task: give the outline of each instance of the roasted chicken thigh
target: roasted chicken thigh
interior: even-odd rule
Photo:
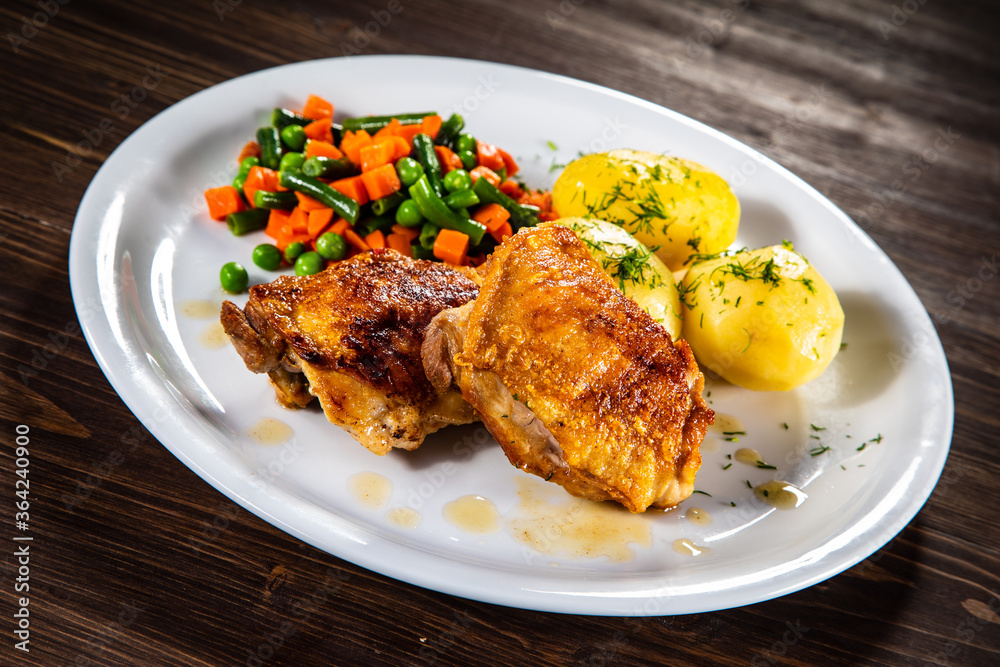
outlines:
[[[224,301],[220,321],[250,371],[268,374],[280,402],[287,407],[304,407],[316,396],[330,421],[341,426],[372,452],[385,455],[391,448],[416,449],[427,435],[449,424],[471,423],[478,417],[457,391],[436,392],[423,373],[420,352],[425,329],[436,313],[470,302],[478,292],[475,273],[433,262],[409,259],[391,250],[359,254],[310,277],[283,276],[271,283],[253,286],[245,309]]]
[[[563,486],[570,494],[594,500],[615,500],[634,512],[673,506],[690,496],[700,461],[699,446],[714,415],[702,398],[704,379],[686,342],[672,340],[666,329],[620,292],[572,231],[560,226],[521,230],[498,247],[490,258],[478,297],[465,305],[439,313],[428,327],[423,347],[423,362],[429,380],[446,395],[456,386],[476,410],[515,466]]]

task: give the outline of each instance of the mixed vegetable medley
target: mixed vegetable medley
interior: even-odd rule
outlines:
[[[232,184],[204,191],[211,218],[225,222],[235,236],[261,230],[274,241],[261,244],[253,250],[252,261],[260,268],[273,271],[290,264],[297,275],[311,275],[357,252],[389,248],[409,257],[475,266],[482,263],[496,245],[522,227],[556,219],[549,192],[529,190],[513,179],[519,167],[507,152],[464,132],[464,118],[454,113],[446,120],[433,112],[347,118],[341,123],[333,122],[334,105],[312,94],[301,111],[275,108],[269,126],[257,129],[255,140],[245,145],[239,156],[239,169]],[[247,288],[248,278],[245,269],[235,261],[223,266],[219,277],[224,289],[237,294]]]

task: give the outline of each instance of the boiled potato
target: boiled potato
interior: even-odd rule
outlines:
[[[839,351],[844,322],[844,315],[835,292],[806,259],[786,243],[756,250],[747,250],[693,264],[682,281],[683,333],[699,362],[732,383],[749,389],[766,391],[789,390],[819,376]]]
[[[588,248],[595,259],[626,295],[635,301],[670,332],[672,339],[677,340],[681,334],[681,307],[678,287],[670,270],[644,245],[623,229],[614,224],[595,219],[575,218],[562,218],[550,224],[561,225],[572,229]]]
[[[614,222],[656,252],[657,256],[673,271],[681,270],[694,253],[715,254],[725,249],[735,240],[740,216],[740,205],[724,179],[702,166],[687,160],[644,151],[616,150],[610,152],[587,155],[569,163],[552,189],[553,207],[562,216],[583,216]]]

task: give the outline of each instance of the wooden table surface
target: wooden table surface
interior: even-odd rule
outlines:
[[[194,2],[13,0],[0,7],[2,96],[0,100],[0,366],[4,529],[13,538],[16,425],[31,427],[30,654],[15,649],[19,544],[10,540],[0,559],[0,663],[41,665],[698,664],[1000,664],[1000,288],[996,279],[1000,232],[1000,56],[996,5],[992,2],[716,0],[701,3],[605,0],[290,2],[222,0]],[[434,54],[503,62],[546,70],[618,89],[686,114],[758,149],[807,181],[859,222],[900,268],[933,318],[950,362],[957,411],[945,478],[921,512],[891,543],[863,563],[806,590],[743,608],[676,617],[614,618],[539,613],[466,600],[391,580],[310,547],[228,501],[158,444],[111,389],[79,331],[69,289],[67,258],[75,211],[92,176],[116,146],[153,115],[202,89],[248,72],[296,61],[342,55],[346,43],[362,53]],[[188,546],[214,520],[227,526],[200,554]],[[391,7],[396,13],[370,40],[359,37],[375,13]],[[132,104],[116,107],[152,71],[165,73]]]

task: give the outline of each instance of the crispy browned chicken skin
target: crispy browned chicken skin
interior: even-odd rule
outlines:
[[[228,300],[222,305],[221,323],[251,372],[269,374],[280,402],[288,407],[303,407],[316,396],[330,421],[343,427],[372,452],[385,455],[391,448],[416,449],[427,435],[449,424],[470,423],[478,418],[457,391],[438,393],[429,383],[422,369],[420,351],[425,328],[438,312],[470,302],[477,294],[476,274],[429,261],[415,261],[389,250],[364,253],[336,264],[316,275],[303,277],[285,276],[250,289],[250,297],[244,311]]]
[[[430,380],[443,392],[457,384],[515,466],[561,485],[571,494],[594,500],[616,500],[633,512],[673,506],[690,496],[700,461],[699,446],[714,415],[702,398],[704,379],[686,342],[673,342],[668,332],[614,286],[573,232],[563,226],[522,230],[498,247],[490,258],[477,300],[437,315],[428,329],[423,348],[424,367]]]

